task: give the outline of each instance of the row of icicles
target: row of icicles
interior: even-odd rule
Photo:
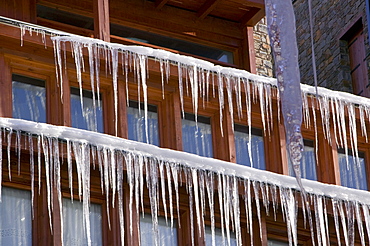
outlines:
[[[139,101],[143,94],[145,116],[147,111],[147,80],[149,76],[148,65],[148,59],[154,59],[159,62],[162,76],[162,87],[164,91],[166,81],[170,78],[170,66],[174,65],[178,67],[178,83],[182,108],[184,103],[183,95],[191,96],[193,104],[193,111],[197,115],[199,104],[199,98],[203,98],[203,106],[209,97],[217,96],[219,100],[220,114],[220,123],[222,123],[223,108],[228,105],[229,114],[234,115],[234,100],[236,104],[237,113],[240,118],[244,109],[247,113],[247,123],[251,127],[251,108],[253,103],[259,102],[264,131],[268,133],[273,130],[272,97],[280,97],[274,88],[276,84],[274,80],[255,76],[245,71],[217,66],[197,59],[143,47],[134,47],[108,43],[97,40],[75,36],[53,36],[53,41],[57,75],[62,90],[62,82],[67,70],[65,66],[68,43],[71,48],[77,71],[77,80],[82,91],[82,73],[89,71],[92,92],[99,91],[99,81],[101,60],[105,60],[105,72],[112,75],[114,94],[116,122],[118,109],[117,85],[120,73],[125,77],[126,93],[129,94],[128,87],[128,74],[132,71],[139,86]],[[357,123],[355,110],[359,110],[361,134],[367,138],[366,123],[369,118],[369,106],[365,104],[358,107],[353,103],[331,94],[321,94],[310,106],[308,98],[313,94],[302,91],[304,120],[306,125],[314,124],[317,145],[317,127],[316,110],[319,110],[325,138],[331,143],[344,148],[348,156],[348,146],[354,150],[355,156],[358,160],[357,143]],[[74,155],[78,157],[78,151],[86,158],[91,155],[83,155],[84,151],[91,151],[98,155],[111,164],[102,166],[102,187],[106,194],[112,189],[113,194],[120,189],[118,181],[123,177],[120,169],[113,169],[124,165],[117,165],[114,160],[118,157],[107,149],[98,150],[88,145],[76,142],[67,144],[71,150],[75,151]],[[195,206],[195,211],[197,215],[202,213],[207,200],[202,200],[206,192],[198,190],[204,188],[199,182],[200,177],[209,176],[208,171],[196,170],[189,170],[178,165],[168,163],[169,167],[165,166],[166,173],[170,170],[183,170],[186,174],[190,200]],[[128,178],[132,175],[144,181],[140,168],[150,171],[153,165],[153,172],[146,176],[149,189],[153,188],[150,184],[158,185],[163,179],[158,177],[157,168],[161,169],[162,162],[158,162],[150,158],[123,155],[120,159],[125,159],[129,163],[136,163],[129,172],[130,167],[126,166]],[[45,161],[45,169],[49,170],[47,180],[49,193],[52,185],[58,188],[58,179],[61,177],[50,171],[61,168],[59,158],[50,158],[58,153],[57,144],[51,144],[56,140],[38,136],[39,145],[45,156],[50,161]],[[297,243],[297,239],[294,207],[296,202],[292,190],[278,186],[290,237],[290,242]],[[340,214],[343,229],[354,225],[349,219],[353,216],[359,217],[361,213],[355,213],[347,218],[343,209],[344,203],[347,211],[357,211],[362,208],[366,226],[368,231],[368,216],[367,206],[351,202],[337,201],[333,200],[334,208],[334,213]],[[317,232],[317,243],[324,243],[329,235],[326,231],[328,221],[325,213],[318,212],[327,210],[322,197],[311,196],[311,202],[315,205]],[[234,216],[241,212],[233,205],[239,203],[239,199],[228,197],[233,206],[226,205],[220,206],[220,214],[225,214],[223,228],[229,228],[230,218],[235,227],[238,242],[240,242],[240,221]],[[239,191],[230,187],[230,178],[233,185],[238,178],[211,173],[224,190],[218,189],[220,199],[230,195],[226,190],[230,189],[237,195]],[[89,201],[89,191],[83,183],[79,182],[79,189],[83,195],[85,214]],[[22,25],[21,29],[22,41],[27,29],[30,35],[33,32],[41,33],[45,43],[43,30]],[[86,177],[80,170],[88,171],[82,163],[86,163],[76,157],[76,162],[79,180]],[[145,182],[140,182],[129,188],[136,200]],[[151,201],[154,226],[156,228],[156,211],[159,200]],[[250,185],[245,185],[246,193],[245,202],[251,205],[252,198]],[[249,180],[243,182],[258,184],[264,190],[270,190],[272,186]],[[350,245],[353,236],[343,231],[346,243]],[[178,176],[172,176],[176,190]],[[333,124],[335,144],[332,139],[331,124]],[[151,189],[150,194],[157,195],[157,189]],[[87,229],[89,225],[89,219],[85,215]],[[347,138],[347,127],[349,131],[349,144]],[[53,149],[53,153],[48,153],[48,149]],[[49,208],[51,214],[50,200],[48,198]],[[69,157],[67,163],[72,163]],[[265,198],[263,204],[268,203]],[[84,50],[87,56],[83,56]],[[123,198],[118,197],[119,202]],[[197,216],[198,220],[203,217]],[[346,120],[346,113],[349,121]],[[337,234],[339,238],[339,228]],[[88,62],[83,61],[87,58]]]
[[[193,246],[197,229],[200,235],[204,235],[205,221],[211,222],[212,245],[215,245],[215,221],[219,218],[223,238],[228,246],[235,234],[236,245],[242,245],[242,227],[246,227],[250,237],[262,237],[262,231],[257,235],[252,234],[256,223],[253,214],[256,207],[258,227],[262,230],[261,218],[261,209],[265,208],[265,215],[277,217],[279,207],[287,226],[289,245],[298,245],[297,214],[300,210],[311,233],[313,245],[330,245],[329,230],[330,219],[334,219],[338,245],[344,239],[345,245],[353,245],[355,239],[356,223],[362,245],[366,245],[365,234],[370,235],[370,206],[356,201],[347,201],[315,194],[308,194],[310,208],[298,210],[297,204],[303,199],[300,193],[291,188],[259,181],[226,174],[222,170],[218,172],[190,167],[185,163],[172,162],[165,157],[159,156],[154,157],[149,153],[135,151],[97,144],[93,145],[84,140],[80,141],[58,138],[32,133],[32,129],[26,133],[6,127],[1,130],[0,144],[8,145],[4,163],[8,163],[9,177],[11,181],[11,162],[13,145],[18,159],[18,170],[20,170],[20,157],[21,149],[29,149],[32,201],[33,205],[34,193],[41,186],[41,182],[46,182],[47,202],[51,230],[53,227],[51,219],[53,213],[63,212],[53,210],[54,198],[62,209],[61,170],[63,165],[67,165],[70,194],[73,198],[73,176],[77,174],[78,196],[83,203],[83,217],[89,245],[91,245],[89,210],[90,198],[90,178],[91,169],[98,169],[100,174],[101,192],[106,196],[107,216],[109,221],[109,208],[113,207],[117,198],[122,243],[126,232],[132,234],[134,230],[139,230],[139,224],[133,223],[133,216],[140,217],[140,211],[144,211],[144,191],[148,190],[154,233],[158,232],[158,222],[159,210],[163,211],[168,225],[176,228],[175,218],[181,226],[180,211],[179,190],[181,186],[185,186],[189,199],[191,233]],[[126,177],[129,191],[129,201],[125,201],[123,197],[124,176]],[[128,202],[132,210],[128,214],[124,214],[123,203]],[[129,216],[129,225],[124,225],[124,216]],[[332,217],[328,215],[328,207],[333,211]],[[41,173],[45,173],[45,181],[41,179]],[[155,246],[160,244],[156,237]],[[61,214],[61,225],[64,219]],[[73,175],[73,169],[78,171]],[[241,217],[247,222],[241,222]],[[312,211],[312,215],[305,212]],[[63,153],[64,148],[67,152]]]

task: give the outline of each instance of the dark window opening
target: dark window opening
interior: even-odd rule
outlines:
[[[110,24],[110,30],[111,34],[117,36],[132,40],[163,47],[198,56],[208,58],[230,64],[234,64],[232,52],[219,49],[186,41],[161,35],[135,29],[115,24]]]
[[[93,18],[64,11],[58,9],[45,6],[38,4],[37,5],[37,17],[43,18],[49,20],[66,24],[90,30],[94,30],[94,22]]]

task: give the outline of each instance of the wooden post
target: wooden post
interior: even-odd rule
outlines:
[[[255,63],[256,57],[254,45],[253,27],[251,26],[247,26],[243,28],[243,43],[242,47],[243,53],[242,51],[243,57],[242,59],[243,63],[243,68],[247,70],[252,73],[256,74],[256,61]]]
[[[3,53],[0,53],[0,89],[1,87],[0,94],[0,116],[3,117],[12,117],[12,77],[11,70],[9,64],[6,60]]]
[[[94,29],[96,38],[98,38],[104,41],[109,42],[110,40],[110,29],[109,8],[109,4],[108,0],[94,0],[93,4],[94,8]]]

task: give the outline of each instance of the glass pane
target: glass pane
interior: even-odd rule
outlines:
[[[308,140],[304,139],[304,150],[300,167],[301,171],[301,177],[307,179],[317,181],[316,161],[315,154],[314,142],[312,140]],[[289,173],[291,176],[295,176],[295,174],[292,165],[289,165]]]
[[[363,190],[367,190],[367,182],[365,162],[364,154],[360,152],[358,160],[353,155],[349,150],[348,158],[348,162],[345,154],[343,150],[338,150],[338,154],[340,170],[341,181],[341,185],[351,188],[359,189]]]
[[[83,217],[83,203],[76,200],[72,201],[72,200],[68,198],[63,198],[63,237],[64,245],[88,245],[86,232]],[[101,205],[92,203],[90,205],[90,223],[91,245],[95,246],[102,245],[102,224]]]
[[[130,101],[129,107],[127,109],[128,131],[128,139],[137,141],[147,143],[147,142],[154,145],[159,146],[158,122],[158,117],[157,110],[156,106],[148,105],[147,119],[148,129],[148,135],[149,141],[147,141],[145,125],[145,121],[144,106],[142,103],[140,106],[140,111],[138,106],[139,106],[137,102]]]
[[[12,89],[13,105],[13,118],[23,119],[32,121],[46,123],[46,94],[45,85],[44,81],[39,80],[25,77],[17,75],[13,75]]]
[[[32,245],[32,222],[31,211],[32,210],[31,203],[31,195],[29,191],[26,191],[12,188],[2,187],[2,195],[0,205],[0,245]]]
[[[185,114],[185,118],[182,121],[182,134],[183,150],[186,152],[196,154],[202,156],[209,157],[213,157],[212,140],[212,134],[211,130],[210,119],[205,117],[198,116],[198,123],[195,122],[195,116],[191,114]]]
[[[252,161],[253,165],[251,165],[251,161],[249,155],[248,147],[249,141],[248,126],[235,125],[234,130],[234,134],[236,153],[236,159],[237,163],[248,166],[252,166],[259,169],[264,170],[266,169],[265,164],[265,159],[264,146],[262,134],[262,131],[258,129],[252,129],[251,143]]]
[[[268,246],[288,246],[289,244],[290,243],[274,240],[268,240]]]
[[[95,108],[94,103],[92,92],[87,90],[83,90],[83,110],[81,107],[80,93],[79,89],[75,88],[71,88],[71,94],[70,98],[71,102],[71,113],[72,127],[92,131],[103,132],[103,121],[102,102],[97,100],[97,94],[95,97]]]
[[[158,217],[158,245],[162,245],[173,246],[178,244],[177,239],[177,228],[171,228],[171,222],[166,223],[165,219],[161,217]],[[152,218],[149,214],[145,214],[145,218],[141,217],[140,220],[140,235],[141,245],[144,246],[154,245],[155,239],[155,233],[153,230],[152,222]],[[174,225],[176,225],[178,221],[174,220]]]
[[[236,235],[234,232],[230,231],[230,243],[229,245],[226,232],[224,229],[224,239],[222,236],[222,230],[219,228],[215,228],[215,246],[236,246],[237,244],[236,239]],[[206,246],[212,246],[212,234],[211,227],[207,226],[205,228],[205,238]]]

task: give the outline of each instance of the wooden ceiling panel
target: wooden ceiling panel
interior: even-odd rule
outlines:
[[[172,6],[188,10],[195,12],[199,12],[198,11],[206,1],[207,0],[169,0],[168,3],[169,6]]]
[[[220,1],[217,5],[209,14],[209,15],[217,17],[224,19],[231,20],[237,22],[239,22],[242,17],[248,12],[250,11],[250,7],[240,4],[236,2],[228,1]]]

